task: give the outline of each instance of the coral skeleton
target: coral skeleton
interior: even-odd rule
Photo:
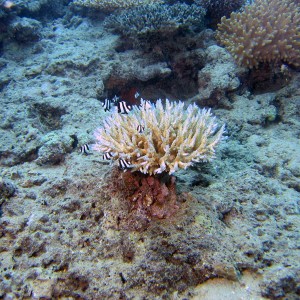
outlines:
[[[276,64],[287,63],[297,67],[300,67],[300,13],[299,4],[294,0],[256,0],[253,4],[246,6],[244,11],[239,13],[232,13],[229,19],[223,17],[218,27],[217,38],[231,53],[239,64],[251,68],[258,67],[260,63]]]
[[[211,160],[215,157],[215,148],[222,138],[224,131],[224,125],[219,128],[216,122],[216,118],[212,116],[210,109],[201,109],[195,104],[190,104],[186,109],[183,102],[170,102],[167,98],[164,106],[161,99],[157,100],[155,104],[149,102],[142,99],[140,106],[134,106],[131,112],[127,115],[120,114],[116,111],[106,118],[103,127],[96,130],[95,135],[96,142],[93,147],[94,150],[104,153],[112,153],[112,160],[127,162],[131,171],[139,171],[145,174],[152,175],[165,172],[171,174],[180,169],[185,169],[190,166],[195,162],[203,162]],[[144,130],[142,132],[136,129],[141,125]]]

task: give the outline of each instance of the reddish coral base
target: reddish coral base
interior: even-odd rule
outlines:
[[[114,169],[109,180],[110,190],[114,192],[121,200],[126,202],[127,205],[122,206],[127,209],[128,215],[121,218],[122,220],[126,219],[130,223],[136,223],[140,222],[144,224],[149,222],[153,219],[164,219],[169,218],[175,214],[178,209],[175,178],[176,177],[165,174],[158,176],[153,176],[145,175],[139,172],[132,173],[130,172],[123,172],[117,169]]]

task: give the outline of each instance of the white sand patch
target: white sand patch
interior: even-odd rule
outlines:
[[[260,296],[260,291],[259,284],[261,280],[260,276],[253,274],[249,272],[245,272],[241,278],[239,282],[235,282],[225,279],[211,279],[195,288],[195,296],[190,299],[193,300],[253,300],[262,300],[266,298]]]

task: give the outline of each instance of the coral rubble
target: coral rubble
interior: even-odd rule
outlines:
[[[229,107],[231,105],[227,99],[228,93],[237,90],[240,85],[240,81],[234,60],[228,51],[225,49],[216,45],[212,45],[207,48],[205,52],[206,62],[205,66],[198,72],[198,93],[196,98],[201,99],[196,102],[203,106],[215,106],[218,102],[218,106]]]

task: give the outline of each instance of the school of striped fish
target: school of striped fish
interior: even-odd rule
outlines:
[[[116,107],[118,111],[118,113],[123,114],[128,114],[132,110],[132,106],[128,104],[125,100],[121,100],[120,97],[119,97],[115,95],[112,99],[105,98],[102,102],[102,108],[103,106],[105,112],[107,112],[111,111],[112,107]],[[131,166],[131,162],[122,158],[119,158],[118,163],[118,165],[121,170],[125,170],[129,169]],[[90,148],[91,148],[89,144],[85,144],[81,146],[80,147],[79,152],[85,155],[89,155],[90,153]],[[103,160],[112,160],[113,156],[112,152],[107,152],[102,155]],[[151,102],[148,100],[144,102],[143,106],[143,108],[141,103],[139,107],[144,109],[151,108]],[[143,133],[145,129],[145,128],[142,124],[138,125],[136,129],[138,133]],[[134,96],[136,100],[137,99],[138,99],[140,95],[137,91]],[[142,98],[139,99],[143,100]]]

